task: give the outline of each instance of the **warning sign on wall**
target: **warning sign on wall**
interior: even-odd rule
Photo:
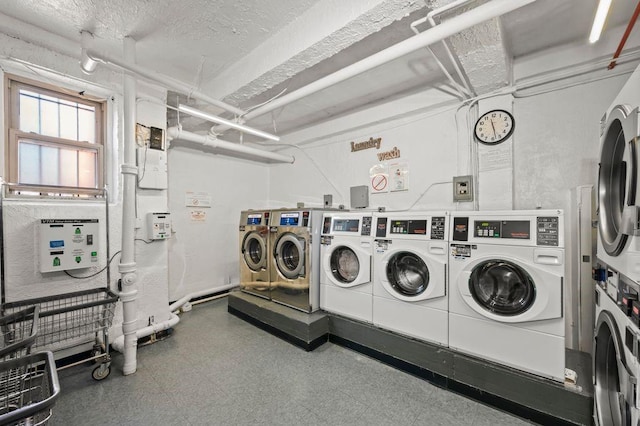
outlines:
[[[389,192],[389,173],[387,165],[379,164],[371,167],[370,172],[370,190],[372,194]]]

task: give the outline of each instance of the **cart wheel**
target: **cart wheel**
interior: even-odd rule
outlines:
[[[110,373],[110,367],[103,364],[94,369],[92,373],[93,380],[100,381],[108,377]]]

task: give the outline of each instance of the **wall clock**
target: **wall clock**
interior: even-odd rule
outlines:
[[[512,135],[515,125],[515,121],[513,115],[507,111],[503,110],[493,110],[485,113],[476,122],[474,130],[475,138],[481,143],[489,145],[496,145],[504,141]]]

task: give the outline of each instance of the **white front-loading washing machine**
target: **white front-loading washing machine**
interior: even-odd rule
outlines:
[[[595,317],[593,365],[594,401],[594,421],[596,426],[611,426],[640,425],[640,417],[638,387],[638,380],[640,376],[640,369],[638,357],[638,340],[640,336],[638,325],[640,318],[640,306],[638,302],[639,286],[624,276],[612,270],[603,269],[600,274],[601,278],[597,280],[595,302]]]
[[[382,212],[374,217],[375,229],[373,263],[374,284],[373,289],[373,322],[376,326],[425,341],[446,346],[448,338],[447,303],[447,257],[449,228],[448,224],[449,216],[447,212]]]
[[[372,296],[373,292],[372,273],[372,213],[332,212],[324,214],[320,253],[321,260],[320,281],[320,306],[323,310],[351,318],[372,323]]]
[[[551,379],[563,382],[565,364],[564,279],[566,271],[564,255],[564,216],[561,210],[535,210],[531,211],[468,212],[452,214],[451,221],[452,226],[449,263],[450,283],[449,308],[449,346],[462,352]]]
[[[600,159],[598,175],[598,223],[597,258],[608,266],[635,281],[640,282],[640,195],[640,149],[639,142],[640,66],[633,73],[623,87],[606,113],[600,144]]]

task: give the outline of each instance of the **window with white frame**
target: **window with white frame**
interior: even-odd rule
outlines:
[[[5,84],[7,88],[6,105],[8,128],[5,164],[7,180],[16,186],[11,187],[14,193],[43,196],[91,196],[100,193],[103,186],[103,152],[104,102],[88,97],[83,94],[13,76],[7,74]]]

